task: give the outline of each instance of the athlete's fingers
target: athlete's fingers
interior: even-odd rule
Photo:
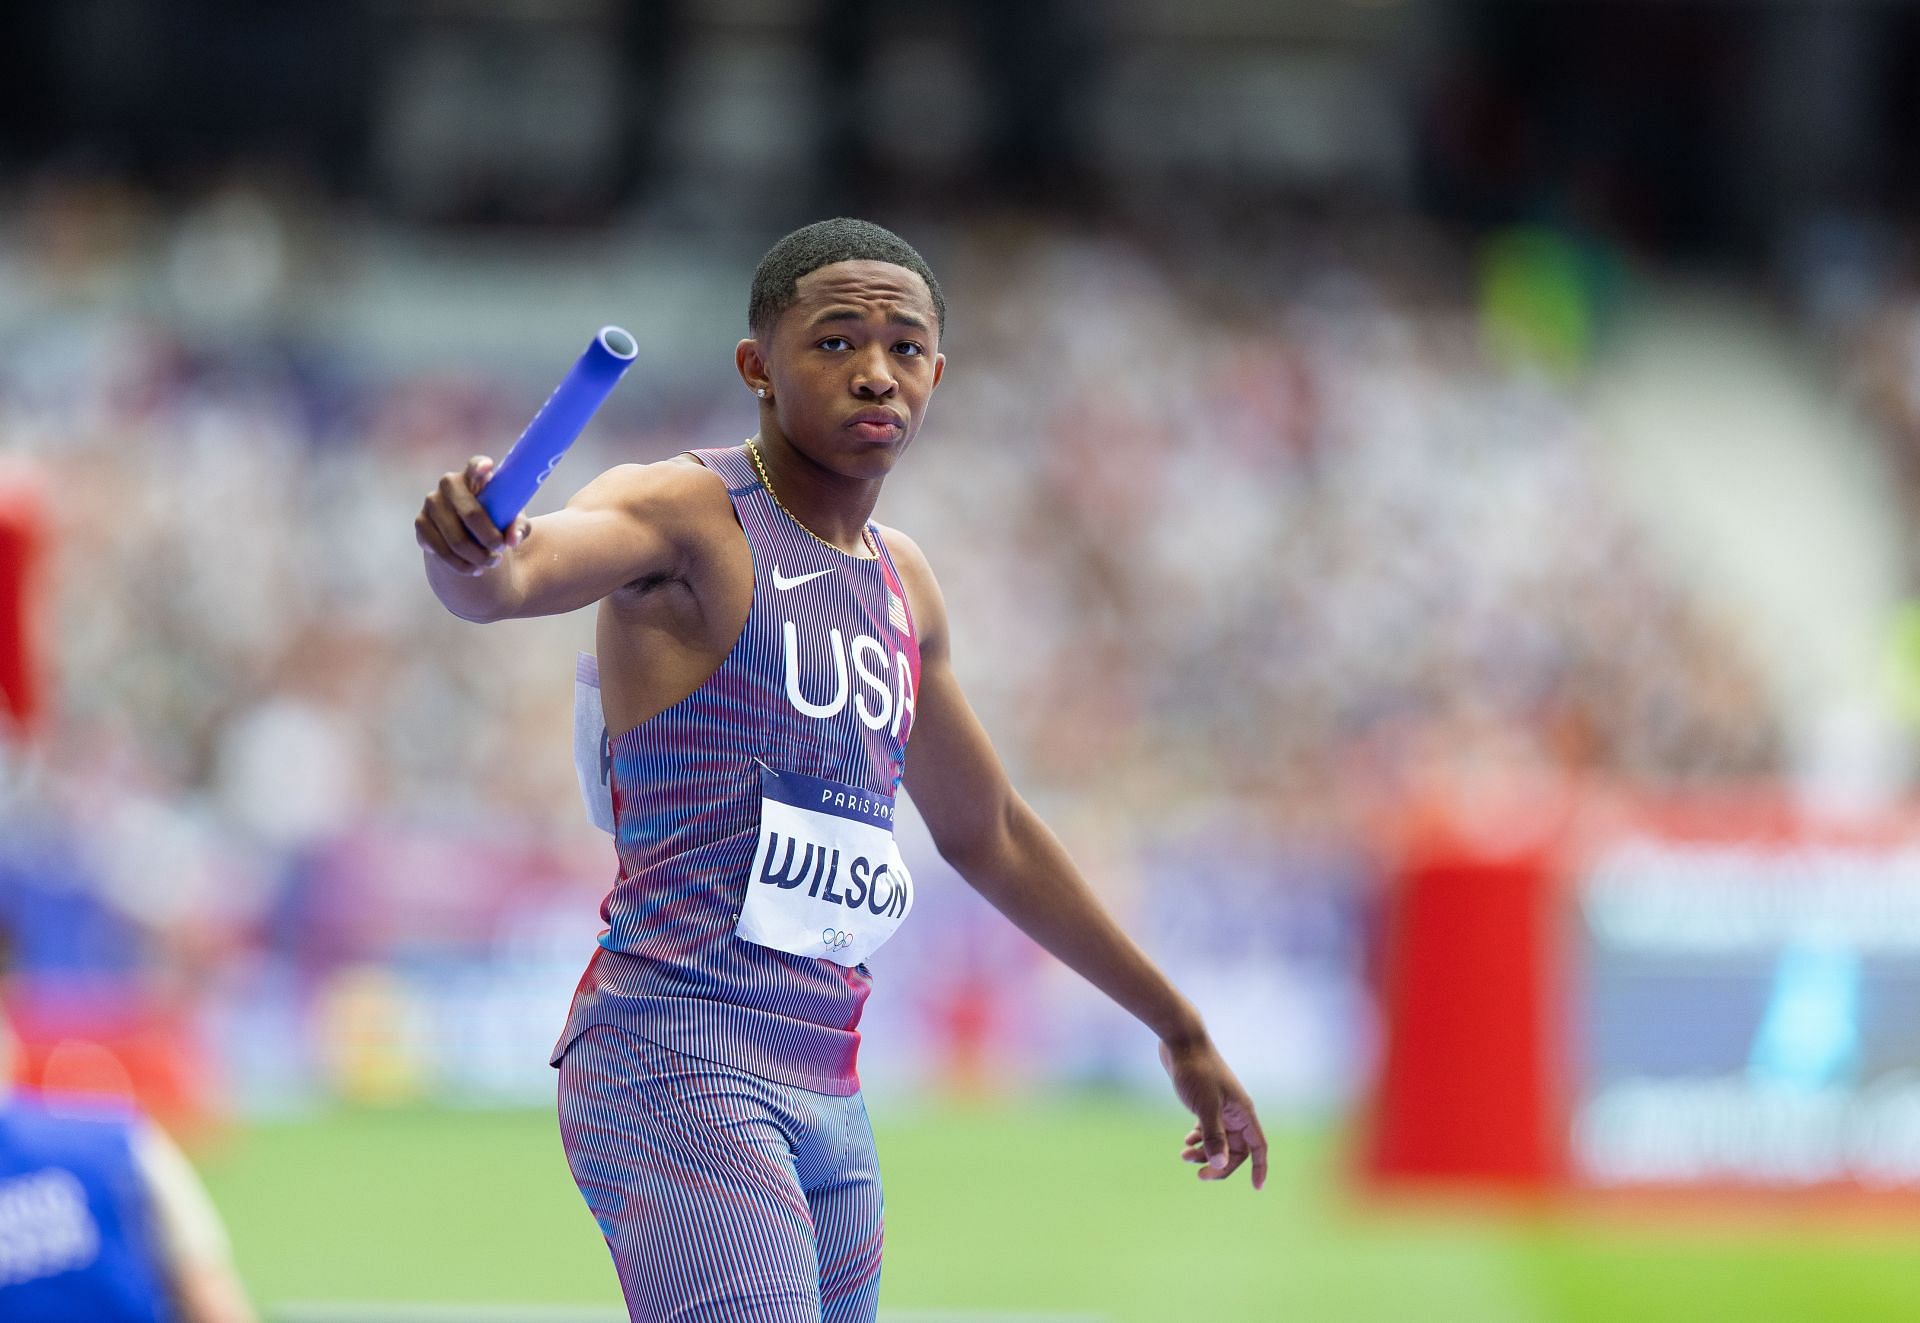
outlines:
[[[467,490],[477,498],[492,476],[496,465],[490,456],[476,455],[469,460],[462,474]],[[516,524],[516,530],[508,530],[502,541],[506,545],[517,545],[517,539],[514,534],[522,525]],[[482,545],[489,545],[485,537],[479,536]],[[491,519],[486,522],[491,525]]]
[[[491,477],[496,466],[490,456],[478,455],[470,459],[462,475],[468,490],[477,497]],[[513,527],[505,531],[500,544],[508,547],[518,547],[530,532],[530,522],[524,519],[516,519]]]
[[[1225,1168],[1206,1167],[1199,1173],[1200,1179],[1225,1180],[1251,1157],[1253,1162],[1252,1183],[1256,1190],[1264,1187],[1268,1169],[1267,1144],[1250,1101],[1236,1097],[1223,1105],[1222,1116],[1227,1135],[1230,1156]]]
[[[1176,1093],[1195,1115],[1195,1124],[1187,1134],[1181,1159],[1203,1164],[1197,1175],[1202,1180],[1226,1179],[1260,1147],[1261,1175],[1264,1180],[1264,1139],[1259,1133],[1251,1102],[1218,1055],[1209,1050],[1194,1060],[1173,1051],[1164,1040],[1160,1046],[1161,1060],[1175,1084]]]
[[[1229,1128],[1227,1135],[1226,1159],[1224,1164],[1214,1162],[1210,1157],[1208,1165],[1204,1166],[1197,1175],[1204,1180],[1226,1180],[1247,1159],[1249,1148],[1243,1136]]]
[[[416,542],[421,548],[438,557],[445,558],[448,553],[443,541],[424,508],[416,515],[415,524]]]
[[[477,565],[470,563],[460,555],[448,549],[440,532],[424,514],[416,517],[416,540],[422,548],[458,573],[468,577],[476,577],[487,572],[496,562],[490,560]]]
[[[445,561],[457,571],[471,577],[483,574],[499,562],[497,555],[490,554],[475,541],[460,520],[444,503],[430,502],[427,512],[446,549]]]
[[[1268,1145],[1251,1103],[1247,1100],[1237,1100],[1228,1107],[1239,1125],[1240,1132],[1248,1148],[1252,1163],[1251,1181],[1254,1189],[1258,1190],[1264,1187],[1268,1172]]]
[[[479,455],[471,458],[463,472],[463,477],[469,491],[477,497],[484,489],[496,467],[494,462],[489,456]],[[518,547],[530,531],[530,522],[524,519],[517,519],[512,528],[506,530],[501,540],[502,544],[508,547]]]
[[[446,559],[457,568],[473,569],[486,566],[490,553],[475,540],[452,505],[446,500],[431,498],[423,509],[439,534],[448,554]],[[436,493],[436,497],[442,496],[451,479],[451,475],[442,479],[442,491]]]
[[[416,543],[431,555],[464,573],[471,573],[473,567],[450,549],[444,536],[433,520],[429,509],[424,507],[415,520]]]
[[[1199,1128],[1202,1132],[1204,1149],[1208,1157],[1209,1166],[1216,1170],[1225,1169],[1229,1160],[1227,1138],[1222,1115],[1222,1099],[1215,1093],[1203,1102],[1198,1116]]]
[[[1228,1156],[1225,1166],[1210,1163],[1198,1174],[1203,1179],[1226,1180],[1251,1156],[1259,1156],[1256,1170],[1264,1184],[1265,1143],[1249,1100],[1233,1091],[1221,1106],[1221,1123],[1225,1132]]]
[[[494,462],[489,456],[477,455],[469,460],[463,472],[463,478],[469,491],[477,496],[484,487],[494,468]]]
[[[476,498],[468,482],[456,480],[456,475],[443,475],[440,486],[441,493],[455,512],[471,538],[488,556],[500,548],[503,538],[501,532]],[[469,472],[475,467],[470,463]]]

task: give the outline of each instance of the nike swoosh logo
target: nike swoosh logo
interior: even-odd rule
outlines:
[[[773,582],[777,591],[786,591],[812,580],[833,573],[831,569],[818,571],[790,578],[783,576],[776,565],[773,572]]]

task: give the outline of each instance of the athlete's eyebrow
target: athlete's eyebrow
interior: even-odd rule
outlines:
[[[815,325],[833,322],[866,322],[867,314],[860,309],[849,307],[832,307],[822,311],[812,319]],[[887,319],[890,324],[904,327],[925,334],[931,334],[931,328],[926,321],[914,313],[898,308],[890,308],[887,312]]]

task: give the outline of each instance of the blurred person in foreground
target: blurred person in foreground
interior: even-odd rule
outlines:
[[[855,1064],[870,954],[908,916],[913,885],[892,841],[893,798],[904,779],[943,856],[1013,922],[1154,1030],[1177,1095],[1198,1117],[1181,1155],[1218,1181],[1250,1158],[1255,1188],[1266,1180],[1267,1149],[1250,1099],[1213,1045],[1199,1014],[1113,921],[1052,834],[1014,790],[952,673],[946,605],[924,557],[912,539],[869,519],[884,481],[912,442],[943,369],[944,296],[924,260],[894,233],[842,218],[810,225],[778,241],[756,270],[736,369],[759,403],[759,433],[743,445],[607,470],[555,513],[498,530],[475,499],[493,467],[485,456],[442,478],[415,521],[431,587],[452,613],[475,622],[556,613],[598,603],[597,665],[581,664],[608,734],[575,742],[584,785],[603,784],[620,864],[600,939],[555,1052],[562,1139],[576,1180],[607,1238],[633,1319],[854,1323],[876,1318],[882,1242],[882,1187]]]
[[[176,1144],[155,1123],[112,1101],[35,1095],[13,1090],[15,1042],[4,1015],[0,1012],[0,1320],[14,1323],[255,1323],[235,1269],[225,1229],[202,1183]],[[0,933],[0,981],[6,973],[6,936]]]

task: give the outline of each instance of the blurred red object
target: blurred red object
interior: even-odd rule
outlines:
[[[1414,814],[1405,851],[1393,878],[1394,904],[1387,939],[1383,1059],[1363,1157],[1374,1181],[1457,1184],[1520,1193],[1545,1191],[1564,1177],[1560,945],[1554,938],[1568,804],[1556,795],[1494,805],[1502,830],[1488,830],[1487,806],[1435,801]]]
[[[1920,1212],[1920,1044],[1909,1027],[1920,958],[1920,803],[1836,818],[1775,785],[1684,791],[1587,786],[1574,796],[1481,801],[1474,813],[1442,798],[1414,810],[1394,882],[1384,949],[1382,1063],[1358,1150],[1362,1177],[1373,1191],[1563,1195],[1683,1208],[1852,1207]]]
[[[15,1080],[22,1088],[51,1095],[105,1097],[127,1101],[189,1143],[211,1131],[217,1119],[212,1099],[213,1066],[185,1015],[142,1003],[132,988],[101,986],[82,994],[37,995],[14,992],[5,1011],[19,1043]]]
[[[0,707],[19,731],[31,736],[42,716],[43,706],[36,625],[38,585],[50,533],[43,487],[31,470],[21,465],[0,466]]]

